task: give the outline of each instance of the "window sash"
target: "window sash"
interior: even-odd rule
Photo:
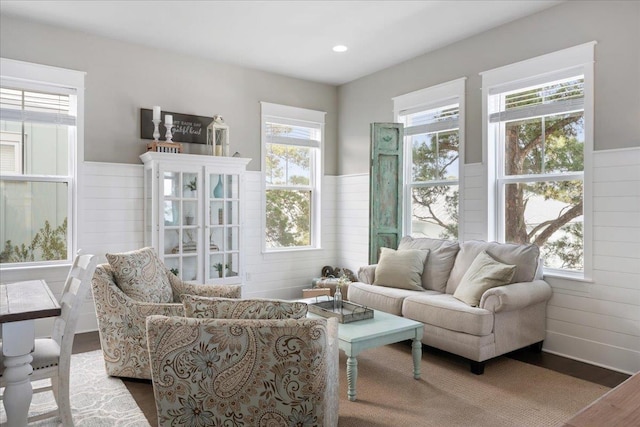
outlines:
[[[321,243],[320,215],[321,197],[322,149],[324,137],[324,122],[325,112],[264,102],[261,102],[262,134],[262,145],[263,149],[262,162],[262,189],[263,223],[262,232],[263,252],[279,252],[319,248]],[[266,210],[267,204],[267,194],[269,190],[295,191],[308,193],[310,198],[310,228],[309,245],[277,247],[267,246]],[[267,178],[266,155],[269,143],[294,147],[304,147],[310,149],[309,169],[305,169],[309,174],[309,185],[291,184],[268,184]],[[302,133],[293,132],[289,135],[278,135],[270,132],[271,124],[301,128]]]

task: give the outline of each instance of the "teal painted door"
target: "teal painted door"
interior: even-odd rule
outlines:
[[[396,248],[402,235],[402,201],[403,173],[402,169],[403,159],[403,125],[399,123],[371,123],[370,198],[370,209],[369,264],[377,263],[381,247]]]

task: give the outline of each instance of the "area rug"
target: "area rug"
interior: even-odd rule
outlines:
[[[70,399],[75,427],[150,427],[148,422],[121,380],[106,375],[101,350],[83,353],[74,354],[71,360]],[[46,412],[55,407],[54,398],[51,392],[34,394],[30,410],[30,415]],[[60,425],[60,419],[49,419],[29,424],[29,426],[47,427]],[[6,415],[4,409],[0,404],[0,423],[6,421]]]
[[[364,351],[358,357],[357,399],[354,403],[346,399],[347,388],[345,370],[346,358],[340,353],[340,427],[417,426],[531,427],[560,426],[579,410],[608,391],[609,388],[505,357],[500,357],[487,362],[484,375],[470,374],[468,365],[463,359],[423,353],[421,368],[422,372],[421,379],[414,380],[410,345],[402,343]]]

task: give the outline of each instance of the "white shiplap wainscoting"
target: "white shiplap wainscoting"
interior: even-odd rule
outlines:
[[[337,249],[339,266],[348,268],[357,274],[359,268],[368,264],[369,226],[369,174],[358,174],[356,175],[346,175],[337,177]]]
[[[322,267],[326,265],[336,266],[337,255],[336,250],[336,176],[324,176],[322,185],[321,240],[322,249],[288,251],[263,253],[262,224],[262,176],[260,172],[246,172],[245,178],[244,221],[244,258],[245,274],[243,290],[243,297],[282,298],[286,299],[301,298],[303,288],[310,288],[312,278],[320,276]]]
[[[462,228],[464,233],[460,240],[487,240],[487,173],[485,165],[478,163],[474,163],[465,165],[464,170],[465,175],[463,192],[465,213],[461,217],[464,223]]]
[[[555,290],[548,307],[545,350],[579,360],[628,373],[640,371],[640,148],[616,150],[598,151],[593,152],[593,190],[592,195],[593,217],[593,282],[578,282],[550,277],[545,278]]]
[[[82,175],[79,179],[78,228],[78,247],[89,253],[95,254],[99,257],[98,264],[106,262],[105,254],[134,250],[144,246],[143,223],[143,165],[90,162],[85,162]],[[87,301],[82,308],[77,328],[79,332],[97,330],[97,324],[91,292]]]

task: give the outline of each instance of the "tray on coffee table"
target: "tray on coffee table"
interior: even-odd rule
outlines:
[[[333,299],[308,304],[308,310],[310,312],[323,317],[334,317],[338,319],[339,323],[348,323],[360,320],[370,319],[374,317],[374,311],[371,309],[364,306],[346,301],[342,301],[342,309],[337,311],[333,308],[334,303]]]

